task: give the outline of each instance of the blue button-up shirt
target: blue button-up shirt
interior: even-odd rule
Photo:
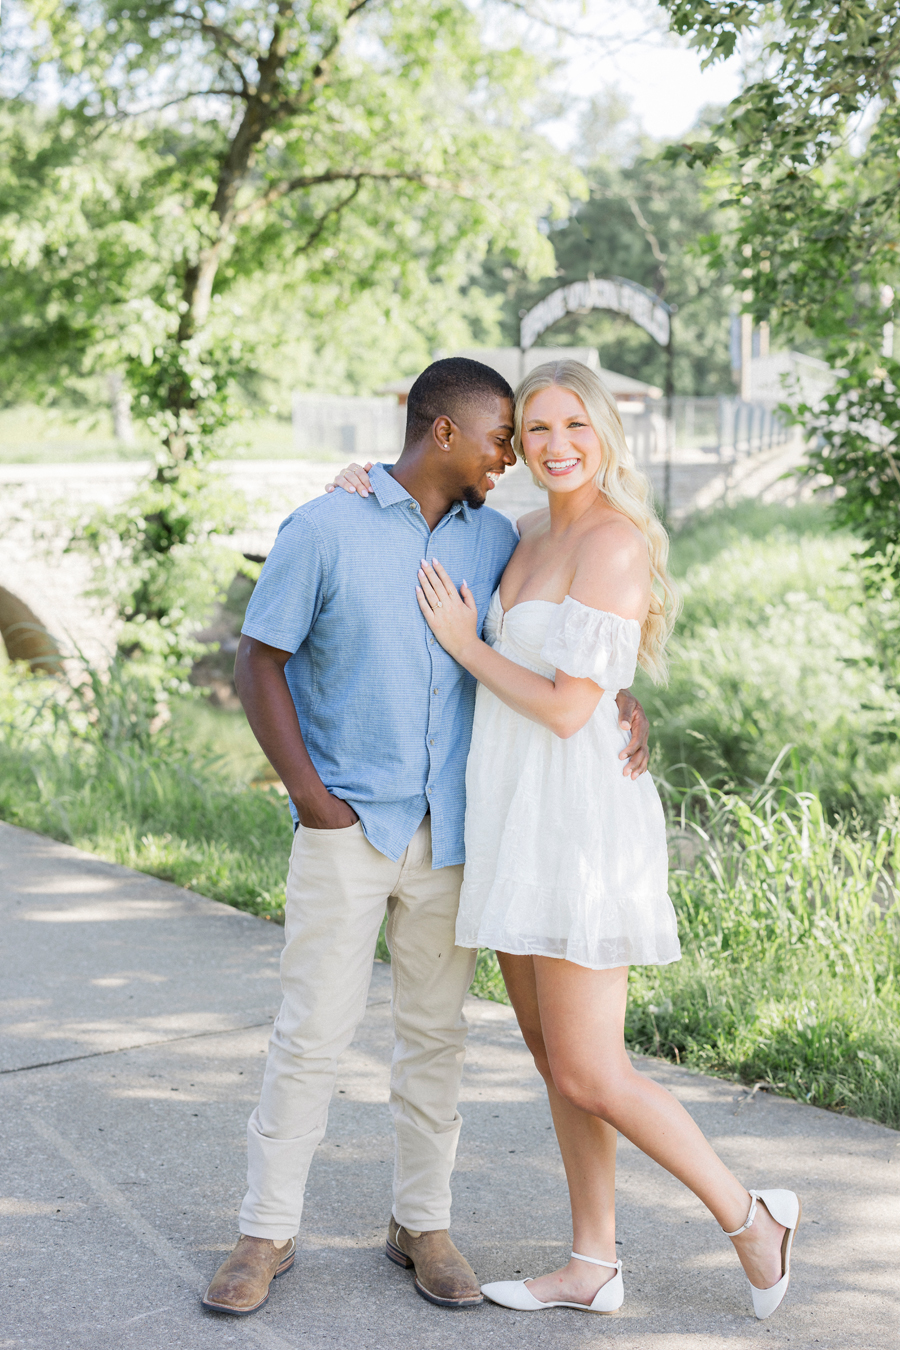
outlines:
[[[437,644],[420,613],[415,591],[420,560],[437,557],[457,585],[466,579],[478,606],[480,631],[491,596],[518,540],[513,525],[496,511],[456,503],[431,532],[417,503],[380,463],[369,472],[374,494],[364,498],[338,490],[300,507],[282,523],[246,612],[243,633],[292,654],[284,669],[309,755],[327,789],[353,806],[373,847],[394,860],[400,857],[429,808],[434,868],[464,862],[465,771],[474,709],[475,681]]]

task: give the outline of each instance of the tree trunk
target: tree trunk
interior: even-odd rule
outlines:
[[[113,371],[107,375],[107,386],[113,422],[114,437],[125,447],[132,447],[135,441],[134,430],[131,414],[131,396],[120,373]]]

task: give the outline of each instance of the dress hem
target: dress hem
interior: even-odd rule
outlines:
[[[626,966],[663,966],[677,962],[682,958],[681,949],[673,956],[651,960],[630,959],[598,964],[582,960],[576,960],[573,956],[563,955],[558,952],[538,951],[531,949],[515,950],[506,945],[496,947],[490,939],[480,940],[461,940],[457,938],[456,945],[462,948],[478,950],[485,948],[510,955],[541,956],[549,959],[564,960],[584,968],[598,971],[619,968]]]

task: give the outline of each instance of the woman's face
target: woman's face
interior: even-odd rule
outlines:
[[[581,401],[576,394],[556,384],[533,394],[526,405],[522,425],[521,441],[526,463],[538,481],[552,492],[571,492],[583,487],[592,481],[603,463],[603,448]]]

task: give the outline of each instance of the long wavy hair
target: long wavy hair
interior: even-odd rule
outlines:
[[[669,539],[652,505],[651,487],[648,478],[636,468],[615,401],[597,374],[579,361],[567,360],[540,365],[527,374],[515,392],[514,448],[523,461],[522,432],[527,404],[534,394],[553,385],[569,390],[579,398],[600,441],[604,454],[594,483],[609,505],[626,517],[641,531],[647,543],[652,581],[650,608],[642,627],[638,663],[656,683],[664,683],[667,677],[667,661],[665,649],[681,604],[679,592],[667,569]]]

